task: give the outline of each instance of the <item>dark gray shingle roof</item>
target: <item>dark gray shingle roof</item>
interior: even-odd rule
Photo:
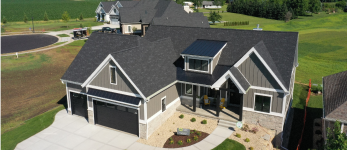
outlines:
[[[323,78],[323,89],[324,117],[334,119],[342,120],[347,121],[347,71],[343,71],[345,72],[342,72],[324,77]]]
[[[242,88],[243,88],[246,92],[251,85],[248,83],[247,79],[242,75],[242,74],[239,69],[235,67],[231,67],[230,70],[230,71],[232,74],[240,84]]]
[[[197,40],[194,42],[181,53],[181,54],[196,55],[201,56],[214,57],[221,49],[226,43],[225,41],[221,41],[207,40]]]
[[[263,57],[267,56],[272,58],[272,64],[270,59],[268,62],[270,66],[271,64],[275,65],[278,71],[276,74],[279,78],[282,78],[283,83],[286,88],[289,89],[291,74],[294,62],[295,50],[297,45],[298,33],[296,32],[286,32],[264,31],[243,30],[229,29],[205,28],[199,28],[171,26],[161,26],[151,25],[146,34],[145,38],[151,41],[170,37],[175,49],[176,53],[180,54],[182,52],[195,41],[199,39],[227,41],[227,45],[223,50],[219,60],[218,65],[228,66],[232,66],[247,52],[253,47],[256,46],[256,47]],[[268,52],[265,52],[265,47]]]
[[[109,2],[101,2],[103,6],[103,8],[105,12],[105,13],[109,13],[112,7],[112,5],[116,4],[117,1],[111,1]]]
[[[130,96],[120,94],[106,91],[94,89],[93,88],[89,88],[87,94],[100,97],[109,99],[114,100],[131,104],[135,105],[139,105],[141,98]]]
[[[202,5],[213,5],[213,1],[204,1],[203,0]]]

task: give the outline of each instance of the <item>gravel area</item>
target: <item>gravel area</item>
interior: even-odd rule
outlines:
[[[256,150],[272,150],[274,149],[272,144],[271,142],[274,137],[275,133],[275,131],[270,130],[260,126],[259,125],[247,124],[251,130],[253,127],[257,127],[259,131],[256,134],[249,132],[242,131],[241,129],[237,128],[235,128],[235,132],[228,138],[234,140],[242,144],[246,147],[247,150],[251,147],[255,148],[253,149]],[[268,141],[265,140],[261,137],[267,134],[270,135],[270,140]],[[238,133],[241,134],[241,138],[236,137],[237,132]],[[247,142],[243,141],[247,138],[251,139],[250,140],[250,142]]]
[[[204,132],[210,134],[214,131],[217,126],[218,122],[219,121],[215,119],[211,119],[195,116],[196,115],[187,114],[179,112],[175,112],[172,116],[155,131],[148,139],[149,140],[143,139],[139,139],[137,142],[157,147],[163,147],[168,138],[175,134],[173,132],[177,132],[177,128],[184,128],[193,129]],[[206,121],[207,119],[207,124],[201,124],[201,121],[205,119]],[[190,119],[194,117],[195,119],[196,117],[196,122],[191,122]],[[181,119],[179,118],[179,114],[180,115],[183,114],[185,118]]]

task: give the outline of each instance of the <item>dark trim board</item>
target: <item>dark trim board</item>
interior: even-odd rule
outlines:
[[[136,109],[131,108],[112,104],[99,101],[98,101],[94,99],[93,102],[94,110],[94,114],[95,124],[97,124],[108,127],[112,128],[129,133],[134,134],[138,136],[139,134],[139,125],[138,110]]]

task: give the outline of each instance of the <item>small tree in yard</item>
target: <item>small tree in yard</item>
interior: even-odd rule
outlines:
[[[7,23],[7,20],[5,16],[2,18],[2,23],[5,24]]]
[[[213,3],[214,5],[219,6],[223,6],[225,1],[226,0],[214,0]]]
[[[79,17],[79,20],[83,20],[84,18],[83,19],[83,14],[81,13]]]
[[[221,21],[222,17],[220,14],[214,11],[212,12],[211,10],[210,15],[208,18],[209,20],[213,22],[214,25],[216,21]]]
[[[292,14],[289,10],[285,15],[285,22],[286,22],[290,21],[292,17]]]
[[[332,131],[329,127],[327,130],[328,130],[326,143],[325,145],[325,149],[328,150],[346,150],[347,148],[347,137],[346,133],[341,133],[341,126],[339,121],[336,121],[334,125],[334,129]]]
[[[138,29],[136,27],[132,27],[133,34],[136,30]]]
[[[87,31],[88,35],[91,35],[92,31],[92,27],[89,23],[88,29],[87,27]]]
[[[25,13],[24,12],[24,16],[23,20],[26,24],[28,20],[28,19]]]
[[[67,23],[70,19],[70,17],[67,11],[65,11],[62,15],[62,20]],[[68,25],[67,26],[68,28]]]
[[[312,13],[317,13],[320,9],[320,2],[321,4],[320,0],[310,0],[309,5],[309,10],[311,11],[311,15],[312,17]]]
[[[42,20],[46,21],[50,20],[48,18],[48,16],[46,12],[46,10],[44,14],[44,19]]]

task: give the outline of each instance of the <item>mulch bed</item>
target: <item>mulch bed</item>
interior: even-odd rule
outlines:
[[[188,136],[176,135],[176,134],[172,136],[171,136],[174,142],[174,144],[170,144],[170,139],[169,137],[165,143],[163,148],[175,148],[186,147],[197,143],[206,138],[209,134],[204,132],[198,131],[196,132],[201,132],[201,136],[199,136],[195,133],[192,133]],[[180,140],[182,140],[183,144],[184,145],[179,145],[176,143]],[[198,136],[198,139],[197,141],[194,140],[194,136]],[[191,143],[187,143],[187,140],[188,138],[191,139]],[[193,131],[192,129],[191,132]]]

